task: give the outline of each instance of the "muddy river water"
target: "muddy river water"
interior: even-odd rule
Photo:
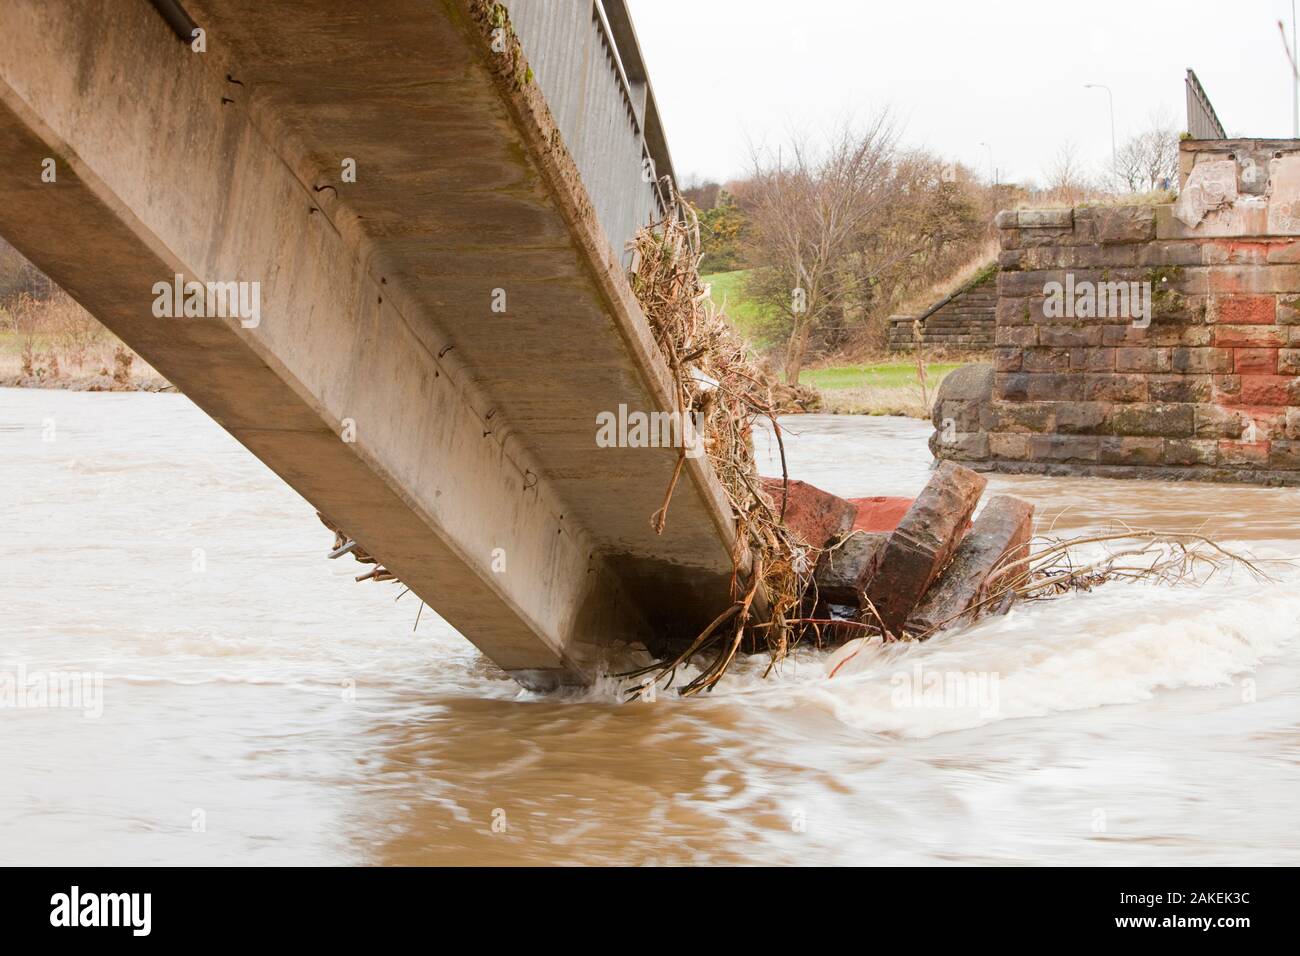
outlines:
[[[1296,574],[1282,565],[1268,582],[1220,574],[1196,589],[1121,583],[1034,606],[919,645],[868,648],[831,680],[825,653],[803,652],[766,682],[750,664],[708,698],[619,704],[608,687],[568,700],[527,694],[502,677],[446,625],[392,585],[354,584],[355,564],[322,560],[330,539],[307,504],[180,395],[0,391],[0,674],[93,673],[101,687],[77,708],[27,705],[0,708],[0,863],[132,864],[699,863],[1300,863],[1300,602]],[[1060,533],[1105,528],[1118,521],[1207,532],[1262,557],[1300,556],[1300,491],[1194,484],[994,476],[989,489],[1029,497]],[[916,494],[928,476],[927,424],[903,419],[808,417],[787,420],[791,472],[841,495]],[[977,675],[984,690],[976,701],[899,699],[916,674]],[[771,440],[759,444],[772,472]]]

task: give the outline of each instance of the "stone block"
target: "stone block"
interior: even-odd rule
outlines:
[[[1172,210],[1174,217],[1189,229],[1197,228],[1210,212],[1222,208],[1231,208],[1238,198],[1236,161],[1226,160],[1199,161],[1193,168]]]
[[[1043,432],[1053,430],[1053,414],[1056,404],[1048,402],[993,402],[981,410],[980,426],[982,430],[990,432]]]
[[[995,377],[994,397],[999,400],[1006,401],[1021,401],[1028,400],[1030,379],[1038,377],[1021,372],[1015,373],[997,373]]]
[[[1044,325],[1038,331],[1039,345],[1047,347],[1086,347],[1101,346],[1104,327],[1096,325]]]
[[[1211,314],[1216,324],[1233,325],[1274,325],[1277,317],[1277,298],[1272,295],[1227,295],[1214,297]]]
[[[1151,437],[1117,436],[1110,436],[1099,439],[1099,462],[1109,464],[1142,465],[1158,465],[1164,463],[1164,446],[1166,439]]]
[[[1276,324],[1286,326],[1300,326],[1300,295],[1284,295],[1276,297]]]
[[[1095,401],[1116,403],[1145,402],[1148,397],[1148,377],[1138,374],[1120,374],[1089,374],[1085,376],[1084,399],[1088,401]]]
[[[1279,358],[1280,352],[1291,351],[1268,348],[1240,348],[1233,350],[1234,364],[1232,371],[1239,373],[1259,373],[1272,374],[1281,372],[1294,375],[1294,370],[1281,368]],[[1300,351],[1295,354],[1300,355]]]
[[[1019,232],[1019,243],[1022,248],[1030,249],[1048,246],[1053,247],[1067,245],[1073,241],[1073,228],[1045,228],[1024,229]]]
[[[1076,210],[1075,229],[1080,240],[1102,244],[1140,243],[1152,240],[1156,237],[1156,219],[1154,206],[1115,206],[1111,207],[1092,207]]]
[[[1149,400],[1156,403],[1199,403],[1211,401],[1213,393],[1213,377],[1208,374],[1160,374],[1147,376],[1147,390]]]
[[[1070,354],[1067,349],[1053,348],[1029,348],[1021,350],[1021,368],[1026,372],[1067,372],[1070,368]]]
[[[1271,191],[1268,206],[1268,224],[1270,235],[1291,235],[1300,232],[1300,157],[1286,154],[1270,164],[1269,184]]]
[[[1057,209],[1019,210],[1017,218],[1017,226],[1021,229],[1072,229],[1074,220],[1074,210],[1069,208]]]
[[[932,422],[937,430],[952,432],[964,432],[980,430],[981,411],[985,403],[965,400],[950,400],[942,401],[936,400],[933,406]]]
[[[1210,345],[1213,337],[1212,329],[1205,325],[1167,325],[1154,323],[1144,329],[1133,325],[1103,327],[1102,344],[1108,347],[1157,347],[1186,346],[1201,347]]]
[[[1035,296],[1013,297],[1007,296],[1005,292],[1001,292],[995,310],[996,328],[1019,326],[1033,326],[1037,324],[1036,317],[1041,318],[1043,297],[1039,295]]]
[[[1300,470],[1300,441],[1292,440],[1279,440],[1270,442],[1269,460],[1268,464],[1271,469],[1282,470]]]
[[[1204,374],[1229,373],[1235,371],[1233,353],[1225,348],[1206,347],[1202,348],[1188,347],[1175,347],[1170,350],[1170,367],[1175,373]]]
[[[1267,255],[1267,262],[1274,264],[1295,264],[1300,263],[1300,242],[1292,240],[1285,241],[1275,240],[1270,243]]]
[[[1116,406],[1105,402],[1069,402],[1056,404],[1054,411],[1054,429],[1057,433],[1066,435],[1077,434],[1100,434],[1108,427],[1111,411]]]
[[[1294,376],[1271,374],[1241,374],[1240,402],[1247,405],[1270,406],[1284,406],[1296,403],[1298,381]]]
[[[1071,369],[1076,371],[1097,372],[1114,372],[1116,357],[1114,348],[1106,347],[1077,347],[1070,350],[1071,360]]]
[[[910,634],[921,635],[958,624],[963,620],[991,609],[979,606],[997,592],[998,581],[1006,574],[1014,575],[1023,568],[1007,568],[1009,564],[1027,558],[1032,534],[1034,507],[1026,501],[1005,495],[997,495],[989,500],[956,550],[950,562],[908,618],[906,629]]]
[[[1188,466],[1213,466],[1217,460],[1217,439],[1164,439],[1163,461],[1165,465]]]
[[[1208,292],[1216,294],[1252,295],[1295,293],[1300,290],[1300,265],[1276,265],[1248,266],[1219,266],[1208,270]]]
[[[988,401],[992,397],[994,385],[994,369],[987,363],[969,363],[953,370],[943,378],[936,393],[936,401],[960,400],[980,402]]]
[[[1288,345],[1288,337],[1285,331],[1275,326],[1249,325],[1223,325],[1215,325],[1213,332],[1213,344],[1220,348],[1280,348]]]
[[[1240,205],[1211,212],[1196,226],[1190,227],[1175,218],[1173,204],[1156,206],[1156,239],[1179,240],[1202,239],[1221,237],[1255,237],[1268,235],[1267,208],[1257,205],[1248,206]]]
[[[1239,411],[1212,404],[1196,406],[1194,412],[1194,437],[1205,439],[1240,438],[1244,425],[1244,415]]]
[[[1065,273],[1061,271],[1045,271],[1037,270],[1012,273],[1000,273],[998,281],[999,297],[1016,298],[1043,297],[1046,293],[1045,286],[1050,282],[1064,282]],[[1042,316],[1043,312],[1040,308],[1034,315]]]
[[[1058,373],[1042,373],[1028,375],[1027,396],[1031,401],[1081,401],[1084,396],[1084,373],[1060,372]]]
[[[988,458],[988,443],[987,434],[983,432],[960,432],[948,437],[941,432],[935,432],[936,445],[931,448],[937,458],[964,461],[980,461]]]
[[[1171,370],[1171,356],[1169,348],[1123,347],[1117,347],[1116,352],[1116,372],[1128,372],[1141,373],[1166,372]]]
[[[994,218],[994,224],[997,229],[1015,229],[1019,228],[1019,214],[1017,210],[1002,210],[997,213]]]
[[[930,481],[889,537],[880,565],[867,590],[867,596],[887,631],[901,634],[908,616],[955,551],[972,513],[987,483],[984,477],[971,470],[949,462],[941,462]]]
[[[995,345],[1002,347],[1030,347],[1038,345],[1038,334],[1039,330],[1037,326],[997,326],[995,334]]]
[[[1241,383],[1240,376],[1232,373],[1232,375],[1212,375],[1213,390],[1212,395],[1212,401],[1219,404],[1229,405],[1240,402]]]
[[[1218,239],[1206,243],[1203,248],[1203,264],[1208,265],[1263,265],[1269,262],[1268,255],[1270,243],[1263,241],[1251,241],[1228,239]]]
[[[1114,409],[1111,420],[1111,426],[1114,434],[1120,436],[1135,436],[1181,438],[1193,437],[1194,429],[1194,405],[1137,403],[1118,406]]]
[[[1202,246],[1195,242],[1153,242],[1138,246],[1138,263],[1144,266],[1163,267],[1186,266],[1199,266],[1202,262]]]
[[[1286,408],[1266,406],[1262,407],[1243,407],[1237,409],[1242,413],[1244,425],[1240,440],[1248,442],[1277,439],[1281,440],[1286,438]]]
[[[1025,433],[989,433],[989,453],[992,458],[1013,461],[1024,461],[1030,457],[1029,435]]]
[[[1140,253],[1144,245],[1106,245],[1094,244],[1071,247],[1074,251],[1073,264],[1081,268],[1125,269],[1143,266]]]
[[[862,598],[876,572],[890,536],[888,532],[851,532],[842,543],[822,553],[814,573],[814,580],[818,602],[849,606],[855,608],[861,607]]]
[[[1052,462],[1072,462],[1095,463],[1098,457],[1099,438],[1094,435],[1060,435],[1056,434],[1040,435],[1030,435],[1029,447],[1031,459]]]
[[[1266,441],[1251,442],[1227,440],[1219,440],[1217,464],[1221,467],[1254,469],[1265,468],[1269,465],[1270,442]]]

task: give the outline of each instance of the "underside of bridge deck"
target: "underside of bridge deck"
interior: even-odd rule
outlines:
[[[671,410],[670,377],[538,90],[500,67],[474,0],[266,3],[256,0],[184,0],[184,10],[204,32],[202,52],[182,40],[147,0],[6,0],[0,22],[0,233],[503,668],[533,687],[590,680],[605,645],[699,626],[727,605],[734,528],[722,489],[703,460],[688,460],[662,536],[650,528],[678,459],[676,448],[597,448],[596,415],[618,409]],[[259,319],[156,316],[157,286],[178,276],[199,283],[258,283]]]

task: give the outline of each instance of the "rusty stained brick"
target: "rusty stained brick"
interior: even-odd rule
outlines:
[[[1227,295],[1212,298],[1210,314],[1215,324],[1232,325],[1274,325],[1277,317],[1277,297],[1272,295]]]

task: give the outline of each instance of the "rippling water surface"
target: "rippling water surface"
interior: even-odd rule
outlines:
[[[1283,567],[1266,583],[1237,572],[1189,590],[1121,584],[1031,607],[919,645],[865,648],[830,679],[832,655],[806,651],[765,682],[753,664],[709,698],[619,705],[601,689],[571,700],[522,693],[440,620],[392,586],[354,584],[355,565],[321,560],[329,539],[309,506],[181,396],[0,390],[0,673],[78,671],[103,674],[103,716],[42,707],[0,709],[0,862],[45,863],[1023,863],[1300,863],[1300,607],[1295,574]],[[994,476],[989,489],[1029,497],[1058,532],[1108,528],[1118,520],[1170,529],[1198,526],[1259,556],[1300,555],[1300,491],[1189,484]],[[809,416],[786,421],[791,473],[842,495],[915,494],[928,477],[927,424],[907,420]],[[936,700],[920,692],[930,674],[968,681]],[[763,438],[767,472],[777,471],[771,439]]]

